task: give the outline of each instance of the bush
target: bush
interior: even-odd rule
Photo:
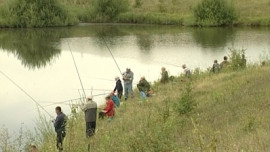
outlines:
[[[77,19],[75,17],[68,13],[68,12],[64,7],[64,6],[59,3],[58,0],[12,0],[2,6],[0,14],[1,19],[0,22],[0,26],[5,27],[42,27],[59,26],[72,25],[77,23]]]
[[[232,69],[233,70],[237,70],[242,69],[246,67],[246,61],[247,63],[245,55],[245,49],[239,50],[234,49],[230,49],[230,63],[231,61],[230,66]]]
[[[185,89],[183,93],[183,96],[176,102],[175,107],[174,105],[176,111],[177,111],[179,115],[182,115],[187,114],[193,110],[194,108],[195,103],[194,98],[192,95],[192,89],[191,82],[187,82]]]
[[[117,18],[117,22],[128,23],[148,24],[155,24],[170,25],[174,24],[181,25],[183,24],[183,18],[180,16],[175,14],[161,13],[138,13],[126,12],[128,13],[123,13],[118,16]]]
[[[119,14],[128,10],[128,6],[129,6],[128,0],[95,0],[93,5],[93,17],[96,21],[101,22],[111,21],[112,20],[119,15]]]
[[[216,26],[232,24],[236,19],[236,14],[233,6],[228,4],[225,0],[202,0],[202,2],[197,5],[194,10],[194,15],[196,19],[197,24],[200,25],[212,25]]]

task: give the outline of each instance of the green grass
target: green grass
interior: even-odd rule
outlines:
[[[148,101],[143,103],[139,103],[139,93],[135,91],[136,97],[123,103],[120,108],[116,109],[116,115],[113,122],[107,122],[107,120],[99,120],[97,123],[97,134],[90,140],[85,139],[85,129],[84,114],[81,112],[70,115],[67,128],[67,135],[64,142],[65,151],[70,152],[85,152],[89,141],[91,142],[91,151],[98,152],[116,152],[139,151],[156,152],[206,151],[270,151],[270,146],[269,131],[270,127],[269,114],[269,61],[265,66],[255,65],[250,65],[245,69],[234,71],[229,70],[215,74],[194,70],[191,81],[183,81],[183,76],[177,77],[166,85],[156,82],[152,85],[156,95],[148,99]],[[37,123],[37,127],[35,131],[27,132],[23,134],[23,138],[27,140],[23,143],[26,147],[30,143],[35,143],[41,152],[47,152],[56,151],[55,140],[55,135],[51,123],[41,116]],[[7,137],[7,130],[2,128],[0,140],[1,141],[0,148],[7,148],[6,152],[11,152],[16,151],[17,147]]]
[[[173,24],[191,26],[196,25],[193,13],[193,11],[196,6],[201,0],[139,0],[141,5],[135,5],[136,0],[129,0],[129,5],[128,12],[121,14],[115,19],[109,21],[105,19],[97,18],[92,14],[93,4],[93,0],[64,0],[60,1],[69,8],[70,12],[74,13],[81,22],[95,22],[104,20],[106,22],[129,23],[134,23],[157,24]],[[270,15],[269,17],[270,9],[270,4],[269,0],[226,0],[235,7],[236,12],[238,19],[232,24],[239,25],[245,25],[254,26],[261,25],[270,26]],[[0,0],[0,4],[6,1],[8,0]]]
[[[187,113],[180,114],[176,107],[179,103],[181,97],[185,95],[187,85],[189,81],[184,82],[180,81],[183,77],[178,77],[173,81],[167,84],[163,85],[156,82],[153,86],[156,95],[150,98],[149,101],[139,104],[138,92],[136,92],[136,97],[123,103],[119,109],[116,109],[116,116],[113,122],[110,123],[105,120],[98,121],[97,126],[98,130],[96,134],[91,140],[91,150],[97,152],[108,152],[145,151],[149,152],[160,151],[221,151],[269,151],[270,147],[269,132],[269,77],[269,65],[263,67],[256,65],[252,65],[243,70],[222,72],[218,74],[211,74],[207,72],[201,72],[197,71],[193,76],[193,80],[190,82],[192,99],[195,105]],[[87,145],[89,141],[85,138],[85,125],[83,112],[70,116],[67,135],[65,142],[65,150],[80,152],[86,151]],[[55,146],[55,136],[51,127],[50,132],[44,132],[42,141],[38,147],[44,152],[56,151]],[[44,125],[40,125],[41,130],[44,130]]]

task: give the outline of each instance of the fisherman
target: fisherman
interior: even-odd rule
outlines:
[[[133,91],[132,85],[133,83],[133,79],[134,75],[130,68],[127,68],[125,73],[123,75],[124,85],[125,93],[124,91],[125,95],[125,100],[129,99],[128,98],[129,92],[131,95],[132,98],[134,96]]]
[[[116,96],[114,92],[111,92],[111,95],[110,93],[112,101],[114,102],[114,106],[116,107],[120,107],[120,101],[118,97],[119,96]]]
[[[242,54],[241,58],[240,67],[242,68],[246,68],[246,62],[247,62],[244,54]]]
[[[117,91],[118,98],[121,99],[122,97],[123,92],[123,88],[122,83],[119,77],[117,76],[115,79],[116,83],[115,87],[113,91],[116,92]]]
[[[211,70],[214,74],[215,73],[219,72],[220,68],[220,65],[217,60],[214,60],[214,63]]]
[[[114,104],[110,96],[108,96],[104,99],[106,99],[106,106],[99,114],[99,118],[103,119],[105,115],[106,117],[107,115],[109,123],[111,121],[112,121],[115,114],[114,108]]]
[[[189,68],[187,68],[186,64],[183,64],[182,67],[184,71],[186,77],[190,78],[191,74],[191,72]]]
[[[222,69],[227,67],[229,63],[228,61],[228,57],[226,56],[223,57],[224,60],[221,62],[220,67]]]
[[[88,97],[87,99],[87,103],[85,105],[83,104],[81,108],[83,112],[85,112],[86,131],[86,137],[88,138],[94,135],[95,133],[96,124],[97,112],[97,106],[96,102],[92,100],[92,97]]]
[[[138,84],[137,85],[138,90],[140,91],[140,95],[143,100],[145,100],[147,98],[148,94],[148,93],[150,90],[150,85],[146,79],[144,78],[146,77],[141,77],[141,78]]]
[[[165,68],[166,67],[162,67],[161,70],[162,71],[161,74],[161,78],[160,82],[164,84],[168,82],[169,78],[168,73]]]
[[[57,134],[57,145],[56,145],[58,150],[61,151],[63,150],[63,142],[65,135],[66,137],[66,132],[64,131],[66,131],[65,127],[66,127],[67,118],[65,114],[62,111],[60,106],[57,106],[55,109],[55,111],[57,115],[57,116],[54,122],[55,131]]]

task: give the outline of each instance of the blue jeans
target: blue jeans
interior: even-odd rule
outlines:
[[[134,94],[133,93],[132,83],[126,83],[128,84],[124,84],[124,90],[125,90],[124,94],[126,99],[128,98],[129,92],[133,98]]]
[[[140,95],[143,100],[145,100],[147,97],[145,93],[146,92],[140,91]]]

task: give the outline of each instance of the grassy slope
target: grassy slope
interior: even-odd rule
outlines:
[[[129,100],[126,104],[121,105],[121,108],[117,109],[116,118],[111,124],[105,120],[99,121],[97,126],[98,130],[97,134],[91,141],[91,145],[92,151],[108,152],[145,151],[216,151],[269,151],[270,147],[269,132],[269,107],[268,103],[269,97],[269,66],[265,67],[254,67],[241,71],[235,72],[221,73],[216,75],[202,74],[196,77],[192,84],[193,88],[193,93],[196,104],[195,108],[190,114],[181,116],[174,110],[175,104],[182,95],[186,82],[180,82],[180,77],[175,80],[177,81],[164,85],[157,84],[153,87],[156,91],[156,96],[149,98],[148,102],[142,104],[138,104],[138,99]],[[84,125],[83,114],[81,113],[75,117],[70,119],[69,130],[68,135],[65,141],[65,148],[69,151],[86,151],[87,141],[84,137]],[[44,143],[42,151],[55,151],[54,137],[50,135],[48,140]]]
[[[174,24],[178,24],[181,22],[186,25],[190,25],[194,24],[193,13],[193,8],[197,5],[200,0],[141,0],[141,6],[137,7],[134,6],[135,0],[130,0],[130,7],[129,12],[122,14],[115,22],[131,22],[135,18],[137,23],[158,23],[164,24],[168,23]],[[234,5],[239,16],[238,20],[235,24],[256,25],[270,25],[270,15],[269,17],[270,9],[270,4],[269,0],[228,0]],[[93,0],[63,0],[61,2],[68,6],[69,9],[76,14],[83,22],[87,21],[91,22],[91,18],[89,21],[90,14],[89,10]],[[0,0],[0,4],[2,3],[8,0]],[[183,21],[179,20],[181,17]]]

